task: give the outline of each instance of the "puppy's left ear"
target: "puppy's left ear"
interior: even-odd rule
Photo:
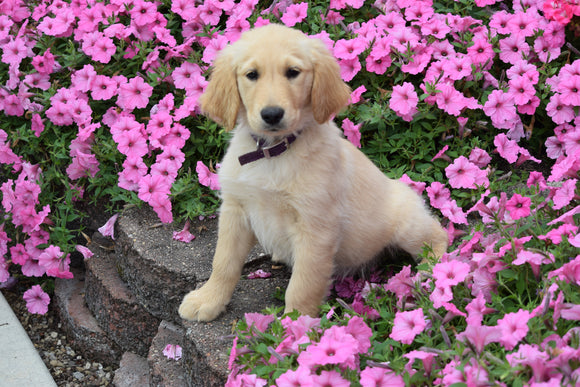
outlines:
[[[317,39],[311,39],[313,62],[314,60],[314,77],[311,95],[312,107],[315,120],[320,124],[327,121],[345,107],[350,97],[351,90],[347,84],[343,82],[340,73],[340,67],[335,59],[326,47],[323,42]]]

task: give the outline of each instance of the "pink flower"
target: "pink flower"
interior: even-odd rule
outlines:
[[[557,210],[561,209],[569,204],[575,196],[576,186],[578,179],[568,179],[563,182],[561,187],[556,189],[552,199],[554,203],[553,208]]]
[[[187,220],[182,230],[178,232],[174,232],[173,235],[173,239],[179,241],[186,243],[188,243],[192,241],[196,237],[189,231],[190,229],[190,222],[188,221]]]
[[[439,209],[443,208],[450,198],[450,190],[445,187],[445,185],[439,182],[433,182],[430,186],[426,188],[428,197],[429,197],[431,206]]]
[[[486,151],[477,147],[473,148],[469,156],[469,161],[473,163],[478,167],[480,168],[484,168],[490,163],[492,159]]]
[[[267,328],[268,328],[269,324],[275,320],[275,316],[271,314],[269,315],[265,315],[261,313],[245,313],[244,317],[247,323],[248,327],[253,327],[261,332],[266,332]]]
[[[361,138],[360,128],[362,124],[355,125],[349,118],[345,118],[342,123],[342,128],[348,140],[354,145],[358,148],[361,148],[360,140]]]
[[[451,85],[444,83],[437,86],[437,87],[440,92],[436,93],[435,98],[438,107],[443,110],[450,115],[459,116],[462,110],[465,106],[465,98],[462,93],[457,90]]]
[[[573,107],[567,104],[559,93],[555,93],[550,99],[550,102],[547,104],[546,109],[547,114],[549,115],[556,124],[563,124],[569,122],[576,117],[575,115]]]
[[[422,195],[422,194],[425,189],[426,183],[422,182],[417,182],[413,181],[406,173],[404,174],[403,174],[399,180],[406,184],[407,185],[415,191],[418,195]]]
[[[259,269],[247,275],[248,279],[267,278],[271,277],[272,274],[264,271],[265,270]]]
[[[513,220],[517,220],[521,218],[529,216],[530,214],[531,199],[529,197],[525,197],[521,195],[516,193],[506,202],[506,210],[510,212],[510,216]]]
[[[39,314],[43,315],[47,313],[48,309],[48,306],[50,302],[50,298],[48,294],[44,292],[40,285],[34,285],[28,290],[24,293],[23,297],[26,302],[26,306],[29,312],[35,314]]]
[[[358,58],[347,60],[339,60],[339,65],[341,69],[341,77],[346,83],[352,80],[356,74],[360,71],[362,67],[360,62]]]
[[[355,89],[351,94],[348,104],[355,104],[361,101],[361,97],[363,93],[367,91],[366,87],[363,85]]]
[[[392,332],[389,337],[404,344],[411,344],[417,334],[421,333],[425,328],[427,324],[422,309],[418,309],[411,311],[397,312],[394,319]]]
[[[13,39],[15,38],[11,37],[9,41],[3,44],[1,62],[5,63],[10,65],[19,66],[21,61],[25,58],[29,56],[30,49],[24,40],[20,38]]]
[[[96,75],[93,79],[90,86],[91,95],[94,100],[109,100],[117,94],[118,87],[117,86],[117,82],[110,78],[104,75]]]
[[[403,85],[394,85],[393,90],[389,104],[390,108],[395,111],[399,115],[405,115],[410,113],[416,108],[418,101],[418,96],[414,89],[414,86],[408,82],[404,82]]]
[[[167,344],[165,348],[163,349],[163,353],[168,359],[179,360],[181,359],[182,355],[182,349],[179,345],[173,344]]]
[[[196,167],[196,172],[198,173],[198,177],[200,184],[208,187],[213,190],[219,190],[220,188],[218,175],[210,171],[205,165],[202,161],[198,161]]]
[[[495,55],[492,44],[485,38],[481,37],[473,38],[474,44],[467,48],[467,53],[471,59],[473,64],[478,64],[482,65],[488,61],[492,61]]]
[[[443,205],[440,209],[441,213],[452,222],[458,224],[468,224],[466,215],[463,211],[457,204],[456,200],[452,199],[454,200],[449,200],[443,204]]]
[[[138,195],[139,199],[149,203],[150,200],[152,200],[154,195],[159,194],[164,195],[168,195],[171,187],[165,176],[159,175],[154,175],[148,174],[139,180],[138,184],[139,186]]]
[[[433,162],[435,160],[441,158],[445,160],[450,161],[450,158],[445,153],[449,149],[449,145],[445,145],[432,159],[431,161]]]
[[[405,384],[402,376],[396,374],[391,370],[379,367],[367,367],[360,373],[360,383],[362,387],[392,386],[404,386]]]
[[[49,74],[53,72],[55,67],[55,59],[54,55],[50,51],[48,48],[43,55],[38,55],[33,58],[31,63],[38,72],[42,74]]]
[[[140,158],[148,153],[148,148],[147,142],[143,135],[139,129],[133,129],[125,132],[123,136],[118,136],[118,147],[119,152],[125,155],[129,158]]]
[[[341,39],[336,41],[333,52],[334,56],[339,59],[354,59],[365,50],[366,46],[365,40],[361,38],[356,38],[348,40],[346,39]]]
[[[528,44],[524,40],[512,35],[499,40],[500,52],[500,59],[506,63],[515,64],[524,58],[529,56],[530,48]]]
[[[299,366],[295,371],[290,369],[278,377],[276,383],[278,387],[294,387],[298,386],[305,387],[313,387],[313,382],[310,371],[308,367]]]
[[[521,310],[517,312],[504,314],[504,317],[498,320],[497,326],[501,332],[501,336],[498,341],[508,350],[512,350],[527,334],[529,330],[528,323],[530,316],[530,312],[526,310]]]
[[[101,227],[97,230],[104,236],[110,236],[114,241],[114,225],[119,215],[120,214],[115,214],[107,220],[107,222]]]
[[[323,370],[319,375],[315,375],[317,374],[312,375],[313,387],[323,387],[327,386],[338,387],[348,387],[352,384],[347,380],[343,379],[339,372],[334,370],[328,371]]]
[[[136,108],[145,108],[149,101],[149,97],[152,95],[153,87],[148,84],[140,77],[134,77],[119,87],[117,104],[122,108],[130,111]]]
[[[520,105],[524,105],[528,103],[532,98],[535,94],[535,89],[529,80],[525,77],[518,77],[509,81],[509,89],[508,93],[513,97],[515,104]]]
[[[466,338],[473,346],[477,354],[481,354],[485,346],[490,343],[499,341],[501,337],[501,332],[499,328],[495,326],[492,327],[488,326],[472,325],[468,325],[464,332],[463,332],[458,335],[458,339],[461,341],[465,341]]]
[[[464,156],[461,156],[454,160],[453,164],[449,165],[445,170],[446,175],[449,180],[449,184],[454,188],[468,188],[472,189],[476,188],[476,181],[478,174],[480,171],[476,165],[472,163]]]
[[[92,251],[88,248],[85,246],[80,245],[76,245],[75,248],[83,257],[85,261],[86,260],[90,258],[94,255]]]
[[[486,115],[491,118],[494,123],[502,123],[513,120],[516,116],[516,108],[513,102],[513,97],[511,94],[498,90],[494,90],[488,97],[488,99],[484,105],[483,110]]]
[[[283,15],[280,19],[287,27],[292,27],[298,23],[302,22],[307,16],[308,4],[307,2],[302,2],[297,4],[293,4],[287,7]]]
[[[509,139],[504,133],[501,133],[496,136],[494,140],[494,144],[497,148],[498,153],[499,152],[500,156],[507,160],[508,162],[513,163],[517,160],[520,147],[519,147],[515,141]]]
[[[347,333],[345,327],[335,325],[325,331],[319,342],[311,344],[307,349],[298,356],[298,364],[303,367],[313,369],[317,366],[321,366],[329,364],[341,364],[352,369],[356,369],[355,358],[358,351],[358,341],[351,335]]]
[[[562,80],[557,86],[557,90],[561,95],[562,100],[566,102],[567,105],[580,106],[580,75],[573,75]]]
[[[479,293],[476,297],[469,302],[465,309],[468,314],[466,321],[469,326],[480,326],[483,319],[483,315],[491,313],[495,310],[494,309],[486,307],[486,302],[483,293]]]
[[[469,264],[455,260],[437,263],[433,268],[433,277],[435,280],[435,285],[442,288],[454,286],[464,281],[470,271],[470,267]]]

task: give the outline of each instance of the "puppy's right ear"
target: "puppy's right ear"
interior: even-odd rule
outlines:
[[[240,99],[237,84],[236,74],[233,59],[226,47],[218,56],[214,61],[213,67],[208,85],[199,100],[202,112],[220,124],[224,126],[227,131],[231,130],[235,127],[238,112],[240,105]]]

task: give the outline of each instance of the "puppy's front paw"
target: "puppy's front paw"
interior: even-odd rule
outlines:
[[[214,295],[209,294],[202,288],[198,290],[192,291],[185,296],[179,308],[179,315],[184,319],[192,321],[210,321],[215,319],[219,314],[225,310],[225,304],[217,301]]]

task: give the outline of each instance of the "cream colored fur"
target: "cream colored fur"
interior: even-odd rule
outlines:
[[[337,268],[352,269],[368,263],[388,246],[396,246],[416,256],[426,244],[431,246],[436,256],[440,257],[447,248],[448,235],[429,213],[420,197],[403,183],[387,178],[376,166],[348,141],[344,139],[331,118],[346,105],[351,90],[341,81],[339,66],[321,41],[309,38],[300,32],[280,25],[270,25],[245,32],[238,42],[224,49],[216,59],[208,87],[201,99],[202,110],[230,130],[235,127],[234,134],[219,171],[223,203],[220,212],[218,240],[210,278],[202,287],[186,295],[179,309],[180,317],[190,320],[208,321],[216,318],[226,307],[239,280],[244,263],[250,250],[257,242],[276,259],[292,266],[292,274],[286,293],[286,313],[295,309],[304,314],[316,315],[327,293],[333,274]],[[251,134],[275,143],[291,133],[297,133],[297,139],[286,152],[275,158],[263,159],[241,166],[237,156],[256,150],[256,143]],[[284,110],[284,117],[273,126],[265,122],[262,114],[264,107],[278,107]]]

